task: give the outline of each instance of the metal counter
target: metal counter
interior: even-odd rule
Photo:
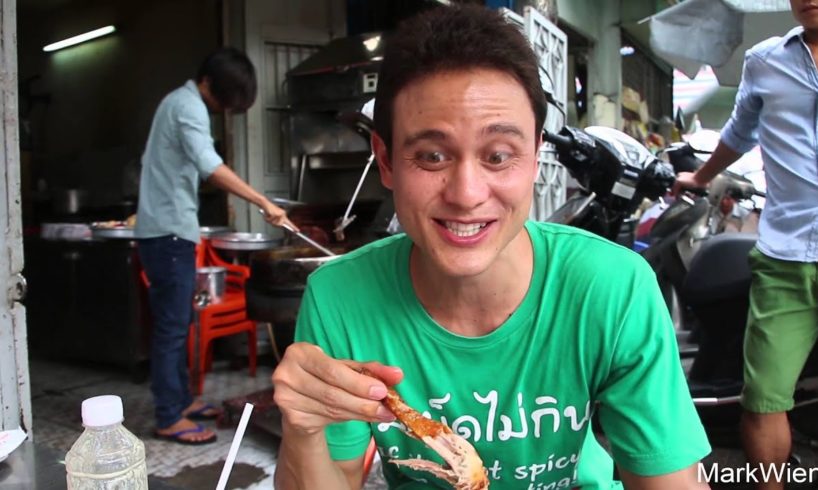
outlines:
[[[135,376],[144,376],[150,335],[150,318],[145,290],[140,281],[138,256],[135,242],[128,240],[48,240],[32,237],[25,240],[24,245],[26,261],[24,273],[28,281],[28,294],[25,300],[31,354],[57,359],[70,359],[115,364],[132,369]]]

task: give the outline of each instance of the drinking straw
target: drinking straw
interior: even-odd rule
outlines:
[[[217,485],[216,490],[224,490],[226,486],[236,456],[253,408],[253,404],[246,403],[229,451]]]

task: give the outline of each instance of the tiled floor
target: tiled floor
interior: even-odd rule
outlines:
[[[202,446],[186,446],[157,440],[151,437],[153,427],[152,400],[147,383],[134,384],[127,373],[110,367],[96,367],[32,360],[30,364],[35,442],[66,452],[82,431],[80,408],[83,399],[102,394],[116,394],[122,396],[125,406],[125,426],[146,443],[147,465],[150,473],[181,489],[212,488],[217,481],[234,434],[234,427],[218,427],[218,443]],[[271,489],[276,460],[278,438],[250,425],[240,447],[228,488],[233,489]],[[246,370],[231,371],[224,366],[205,376],[205,401],[219,404],[224,400],[258,391],[269,387],[271,371],[270,363],[262,363],[255,378],[248,377]],[[736,467],[744,465],[743,455],[736,445],[722,444],[713,439],[714,453],[707,459],[706,464],[717,462],[723,467]],[[818,453],[815,448],[815,442],[798,435],[796,451],[802,458],[802,466],[809,468],[818,466]],[[386,488],[380,469],[380,462],[376,461],[366,485],[365,490],[381,490]],[[713,488],[745,489],[751,487],[744,485],[714,485]],[[818,418],[808,413],[808,418],[818,424]],[[787,487],[792,488],[816,488],[812,487]]]
[[[90,366],[35,360],[30,363],[35,442],[66,452],[82,431],[80,406],[83,399],[104,394],[116,394],[123,398],[125,413],[125,426],[146,444],[147,464],[150,474],[159,477],[180,488],[206,488],[215,486],[235,432],[233,427],[216,428],[219,442],[202,446],[186,446],[155,439],[151,436],[153,428],[153,405],[148,383],[134,384],[127,373],[108,366]],[[278,439],[256,428],[249,426],[241,444],[228,488],[272,489],[272,476],[275,468]],[[270,366],[259,366],[256,377],[249,377],[246,370],[233,371],[217,366],[215,373],[209,373],[205,379],[205,400],[218,405],[223,400],[250,393],[269,387],[271,371]],[[385,488],[376,476],[381,473],[377,467],[373,469],[373,478],[366,488],[370,490]]]

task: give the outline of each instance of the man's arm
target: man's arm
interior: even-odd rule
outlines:
[[[754,77],[754,68],[758,58],[754,56],[751,49],[745,55],[742,74],[732,115],[722,130],[720,140],[715,150],[703,167],[693,173],[684,172],[679,174],[672,193],[677,194],[682,188],[703,188],[720,173],[739,158],[743,154],[752,149],[758,142],[758,129],[763,102],[762,98],[756,93]]]
[[[301,436],[292,428],[285,425],[283,429],[283,436],[279,451],[274,484],[275,488],[284,490],[308,488],[313,488],[347,490],[356,490],[362,487],[364,456],[351,460],[335,461],[331,459],[323,431],[311,436]]]
[[[176,107],[175,116],[178,127],[180,144],[184,152],[197,169],[200,175],[215,186],[258,206],[265,212],[265,220],[272,225],[279,226],[289,225],[294,229],[298,229],[287,217],[285,211],[272,203],[237,176],[232,170],[223,163],[222,159],[215,150],[210,132],[210,121],[205,107],[187,104]]]
[[[274,399],[282,414],[283,433],[275,479],[276,488],[293,489],[351,490],[360,488],[363,469],[363,455],[337,462],[332,460],[325,432],[330,424],[348,421],[389,422],[394,420],[394,415],[380,402],[386,395],[386,387],[380,379],[385,379],[392,385],[400,381],[402,374],[400,370],[373,362],[363,363],[333,359],[325,354],[318,346],[302,342],[297,342],[289,346],[272,376],[274,387]],[[359,373],[363,366],[376,375],[378,379]]]
[[[221,164],[211,173],[207,180],[219,188],[235,195],[257,206],[265,212],[265,220],[272,225],[281,226],[288,225],[297,231],[299,229],[288,219],[284,210],[270,202],[265,196],[258,192],[236,175],[230,168],[223,164]]]
[[[738,159],[742,154],[735,151],[722,141],[719,141],[717,147],[705,164],[694,173],[688,172],[679,173],[674,184],[674,194],[677,194],[680,190],[688,188],[701,188],[705,187],[718,175]]]
[[[619,471],[620,477],[626,490],[701,490],[710,488],[709,484],[705,481],[700,481],[698,475],[698,463],[678,471],[658,476],[642,476],[631,473],[619,467]]]

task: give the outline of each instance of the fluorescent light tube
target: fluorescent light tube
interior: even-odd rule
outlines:
[[[60,41],[48,45],[43,48],[43,51],[47,52],[54,51],[74,45],[96,38],[115,32],[115,27],[112,25],[111,25],[88,32]]]

